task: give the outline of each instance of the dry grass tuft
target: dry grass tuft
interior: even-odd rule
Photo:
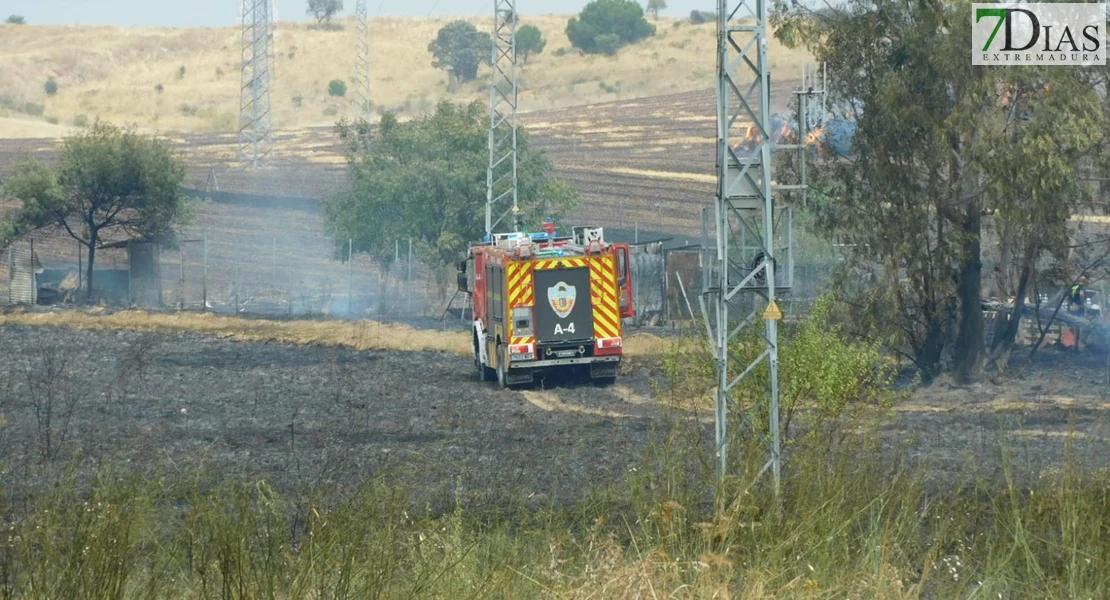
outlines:
[[[354,321],[288,320],[250,319],[206,313],[187,312],[165,313],[129,310],[119,312],[99,314],[95,311],[18,312],[0,316],[0,325],[7,324],[50,326],[66,326],[85,329],[120,329],[168,333],[198,333],[251,341],[269,340],[288,343],[348,346],[360,350],[444,351],[459,354],[470,354],[469,341],[465,333],[419,329],[401,324],[389,324],[366,320]]]

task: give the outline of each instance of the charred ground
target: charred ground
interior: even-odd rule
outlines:
[[[663,435],[681,428],[709,454],[712,449],[712,414],[671,408],[656,401],[652,386],[664,383],[655,360],[636,356],[617,387],[602,389],[570,382],[550,382],[545,388],[507,392],[478,381],[468,358],[447,352],[360,351],[339,347],[244,341],[204,335],[91,330],[7,324],[0,326],[0,341],[10,357],[0,377],[4,484],[10,488],[32,483],[57,468],[76,465],[86,473],[108,463],[145,473],[185,477],[202,476],[212,484],[267,480],[279,489],[302,490],[324,485],[348,486],[383,473],[403,480],[419,503],[447,506],[460,499],[479,504],[561,502],[623,480],[628,471],[640,467],[646,449]],[[1105,355],[1065,356],[1046,351],[1032,367],[1009,382],[964,389],[939,382],[898,405],[883,430],[888,446],[905,451],[911,463],[928,464],[931,481],[942,490],[971,473],[994,475],[1008,462],[1021,475],[1058,465],[1068,443],[1079,459],[1098,465],[1110,447],[1110,404],[1105,395]]]

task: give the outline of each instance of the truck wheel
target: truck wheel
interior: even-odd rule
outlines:
[[[502,346],[498,346],[497,352],[498,354],[498,365],[496,371],[496,375],[499,387],[506,389],[509,388],[507,376],[507,358]]]
[[[496,372],[491,368],[482,364],[479,349],[477,345],[477,340],[475,340],[474,353],[474,361],[480,381],[487,382],[496,380]]]

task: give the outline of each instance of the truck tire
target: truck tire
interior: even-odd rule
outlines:
[[[495,370],[482,364],[477,337],[474,337],[474,361],[480,381],[485,382],[495,381],[497,377]]]
[[[499,344],[497,348],[498,364],[496,371],[496,377],[499,388],[508,389],[509,387],[507,375],[507,358],[504,351],[504,347]]]

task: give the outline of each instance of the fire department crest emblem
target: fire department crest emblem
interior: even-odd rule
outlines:
[[[569,316],[572,311],[575,304],[576,292],[575,286],[567,284],[561,281],[547,289],[548,300],[551,307],[559,318],[565,318]]]

